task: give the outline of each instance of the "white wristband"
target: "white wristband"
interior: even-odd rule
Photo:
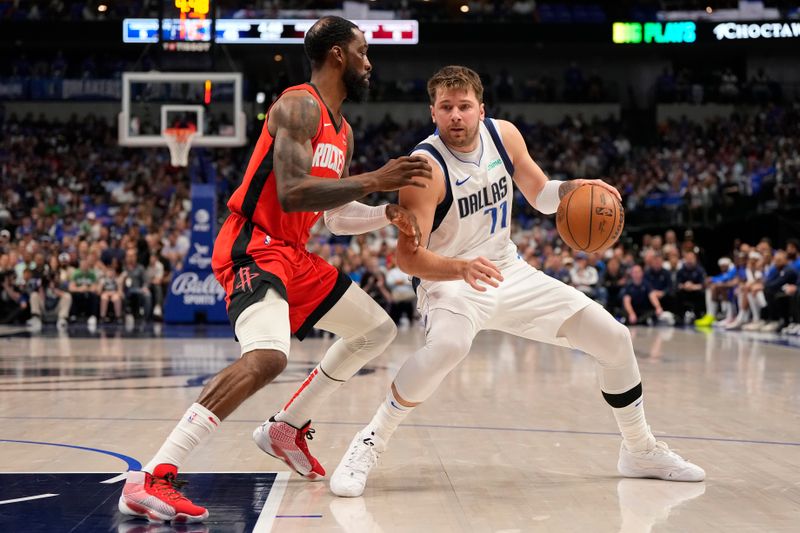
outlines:
[[[389,225],[389,221],[386,215],[387,204],[375,207],[353,201],[342,206],[325,211],[324,216],[324,223],[332,233],[338,235],[357,235],[377,230]]]
[[[557,180],[549,180],[544,186],[536,198],[533,207],[544,214],[552,214],[556,212],[560,203],[559,188],[565,182]]]

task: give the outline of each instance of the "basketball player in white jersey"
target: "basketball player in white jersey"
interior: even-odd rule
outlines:
[[[538,271],[519,257],[510,236],[510,214],[513,197],[512,182],[516,184],[530,204],[545,215],[556,212],[560,199],[569,191],[585,183],[601,184],[619,198],[617,190],[598,180],[550,181],[529,155],[522,135],[511,122],[484,118],[483,89],[477,73],[465,67],[451,66],[441,69],[428,82],[432,118],[438,131],[416,147],[412,153],[427,156],[433,168],[433,182],[428,189],[405,189],[400,192],[400,203],[415,214],[422,233],[419,248],[415,250],[412,241],[401,234],[396,257],[400,268],[415,277],[419,309],[426,321],[426,342],[400,369],[383,404],[379,407],[372,421],[357,434],[330,480],[331,491],[340,496],[356,497],[363,493],[368,476],[396,428],[412,410],[431,395],[443,379],[468,353],[474,337],[482,329],[499,330],[532,340],[579,349],[594,357],[599,363],[602,395],[611,407],[623,438],[618,465],[619,472],[625,477],[649,477],[675,481],[703,481],[704,470],[687,461],[656,440],[645,421],[641,381],[629,331],[600,306],[579,291]]]

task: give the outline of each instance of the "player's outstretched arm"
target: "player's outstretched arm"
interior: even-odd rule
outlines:
[[[413,239],[417,246],[419,242],[419,227],[415,217],[410,211],[395,204],[386,204],[379,206],[370,206],[356,201],[352,201],[341,206],[324,212],[324,221],[329,230],[336,235],[356,235],[378,230],[390,224],[396,225],[400,231]],[[354,143],[352,130],[348,128],[348,148],[342,178],[348,178],[354,149]]]
[[[430,164],[421,158],[403,157],[391,160],[379,170],[352,177],[346,180],[334,180],[315,177],[310,174],[313,158],[312,140],[317,133],[321,111],[315,99],[308,92],[296,91],[282,96],[269,113],[268,129],[274,137],[274,168],[279,202],[285,212],[302,211],[320,211],[337,207],[376,191],[389,191],[408,186],[425,187],[426,178],[430,179]]]
[[[515,125],[508,121],[498,120],[501,136],[504,144],[514,165],[514,174],[513,179],[530,205],[544,214],[551,214],[556,212],[561,198],[572,190],[585,184],[595,184],[606,188],[621,202],[621,197],[617,189],[601,180],[576,179],[568,181],[550,180],[530,155],[523,137]]]
[[[468,260],[445,257],[426,249],[424,246],[416,246],[412,237],[403,233],[399,236],[397,248],[397,262],[401,270],[413,276],[432,281],[445,281],[462,279],[478,291],[485,291],[486,287],[477,281],[496,287],[503,278],[498,268],[487,259],[480,257]],[[416,217],[421,233],[419,243],[427,243],[432,227],[436,207],[445,195],[444,177],[439,166],[433,165],[433,181],[430,189],[407,188],[400,190],[400,206],[408,210]]]

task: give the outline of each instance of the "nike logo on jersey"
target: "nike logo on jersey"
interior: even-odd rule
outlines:
[[[500,180],[485,187],[479,191],[458,199],[459,218],[464,218],[502,201],[506,196],[508,192],[507,176],[503,176]]]
[[[467,177],[461,180],[456,179],[456,186],[460,186],[467,182],[470,178],[471,180],[471,175],[468,175]]]

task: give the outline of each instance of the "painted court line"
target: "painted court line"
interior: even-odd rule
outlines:
[[[532,433],[578,435],[620,437],[618,432],[589,431],[543,428],[509,427],[475,426],[428,424],[405,424],[401,427],[453,430],[502,431]],[[800,447],[800,442],[792,441],[780,441],[707,436],[691,436],[685,435],[659,434],[655,436],[661,438],[729,443]],[[129,418],[107,417],[79,417],[57,416],[0,416],[0,420],[106,420],[132,422],[169,422],[174,424],[175,418]],[[366,422],[314,421],[314,425],[365,426]],[[263,419],[226,419],[225,422],[229,424],[234,423],[263,423]],[[0,442],[26,442],[24,441],[13,441],[0,439]],[[129,468],[134,471],[140,468]]]
[[[272,529],[275,518],[286,489],[289,476],[289,472],[278,472],[257,521],[253,529],[253,533],[269,533]]]
[[[27,501],[48,498],[58,496],[59,494],[46,493],[48,494],[43,494],[32,496],[20,498],[5,500],[0,501],[0,505],[22,502]]]

